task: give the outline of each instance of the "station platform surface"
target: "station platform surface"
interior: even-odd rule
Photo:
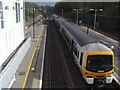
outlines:
[[[26,32],[26,36],[25,37],[29,39],[30,37],[31,39],[31,44],[29,49],[25,56],[16,72],[15,77],[16,79],[11,88],[22,88],[22,89],[26,88],[27,81],[29,77],[29,74],[32,70],[34,73],[34,69],[36,69],[32,67],[32,62],[33,64],[34,60],[37,56],[35,56],[38,51],[39,47],[44,45],[41,45],[41,41],[44,41],[42,37],[46,29],[45,27],[47,26],[44,25],[40,23],[42,22],[39,22],[35,24],[35,32],[33,32],[33,28],[32,26],[28,28],[27,28],[25,32]],[[36,81],[34,81],[34,84],[37,82],[38,85],[38,82]],[[28,87],[32,88],[32,86],[27,86]],[[41,56],[43,56],[43,53],[41,53]],[[34,33],[34,37],[33,35]],[[42,46],[41,48],[43,48]]]

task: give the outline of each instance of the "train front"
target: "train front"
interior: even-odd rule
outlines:
[[[113,78],[112,75],[112,74],[114,71],[113,64],[114,66],[114,53],[112,52],[90,52],[86,54],[85,59],[84,68],[85,66],[84,71],[84,75],[88,84],[92,84],[96,81],[100,82],[101,84],[101,82],[106,83],[112,83]]]
[[[85,71],[85,73],[86,79],[88,83],[89,84],[93,84],[94,80],[103,81],[106,83],[111,83],[113,79],[112,74],[114,70],[113,67],[114,58],[114,54],[112,53],[106,53],[98,52],[100,53],[95,52],[97,53],[88,53],[86,58],[86,62],[85,65],[86,63],[85,68],[86,66]]]

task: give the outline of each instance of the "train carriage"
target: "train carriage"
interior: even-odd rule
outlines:
[[[89,36],[85,33],[79,30],[75,30],[70,24],[63,19],[57,16],[58,15],[53,15],[55,21],[60,30],[60,32],[64,38],[68,45],[74,57],[76,63],[80,69],[81,72],[83,77],[88,84],[92,84],[96,81],[95,80],[102,82],[100,81],[107,83],[112,83],[113,77],[112,78],[112,74],[114,71],[113,67],[114,61],[114,54],[112,50],[104,45],[100,43],[96,40]]]

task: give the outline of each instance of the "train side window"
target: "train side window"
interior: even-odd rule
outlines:
[[[80,65],[82,65],[83,53],[81,51],[80,61]]]
[[[79,52],[75,46],[74,49],[74,54],[75,54],[78,59],[79,57]]]
[[[1,1],[0,2],[0,29],[3,29],[4,28],[4,24],[3,11],[3,5]]]
[[[16,11],[16,23],[20,22],[20,3],[15,3]]]

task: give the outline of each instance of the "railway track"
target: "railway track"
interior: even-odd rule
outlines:
[[[54,22],[54,21],[50,20],[52,21],[48,21],[48,25],[47,38],[46,46],[45,57],[44,67],[43,80],[43,84],[42,88],[80,88],[90,90],[95,90],[99,88],[101,89],[106,88],[115,88],[113,89],[119,88],[115,81],[114,80],[112,84],[104,85],[88,85],[83,79],[78,67],[77,66],[74,61],[72,55],[69,50],[58,29]]]
[[[52,21],[48,21],[48,26],[47,41],[46,46],[45,61],[44,68],[45,66],[44,70],[43,79],[43,88],[70,88],[74,86],[71,80],[69,73],[67,69],[67,67],[65,63],[63,52],[60,50],[63,50],[59,48],[61,48],[58,39],[55,29],[53,25],[53,22]]]

